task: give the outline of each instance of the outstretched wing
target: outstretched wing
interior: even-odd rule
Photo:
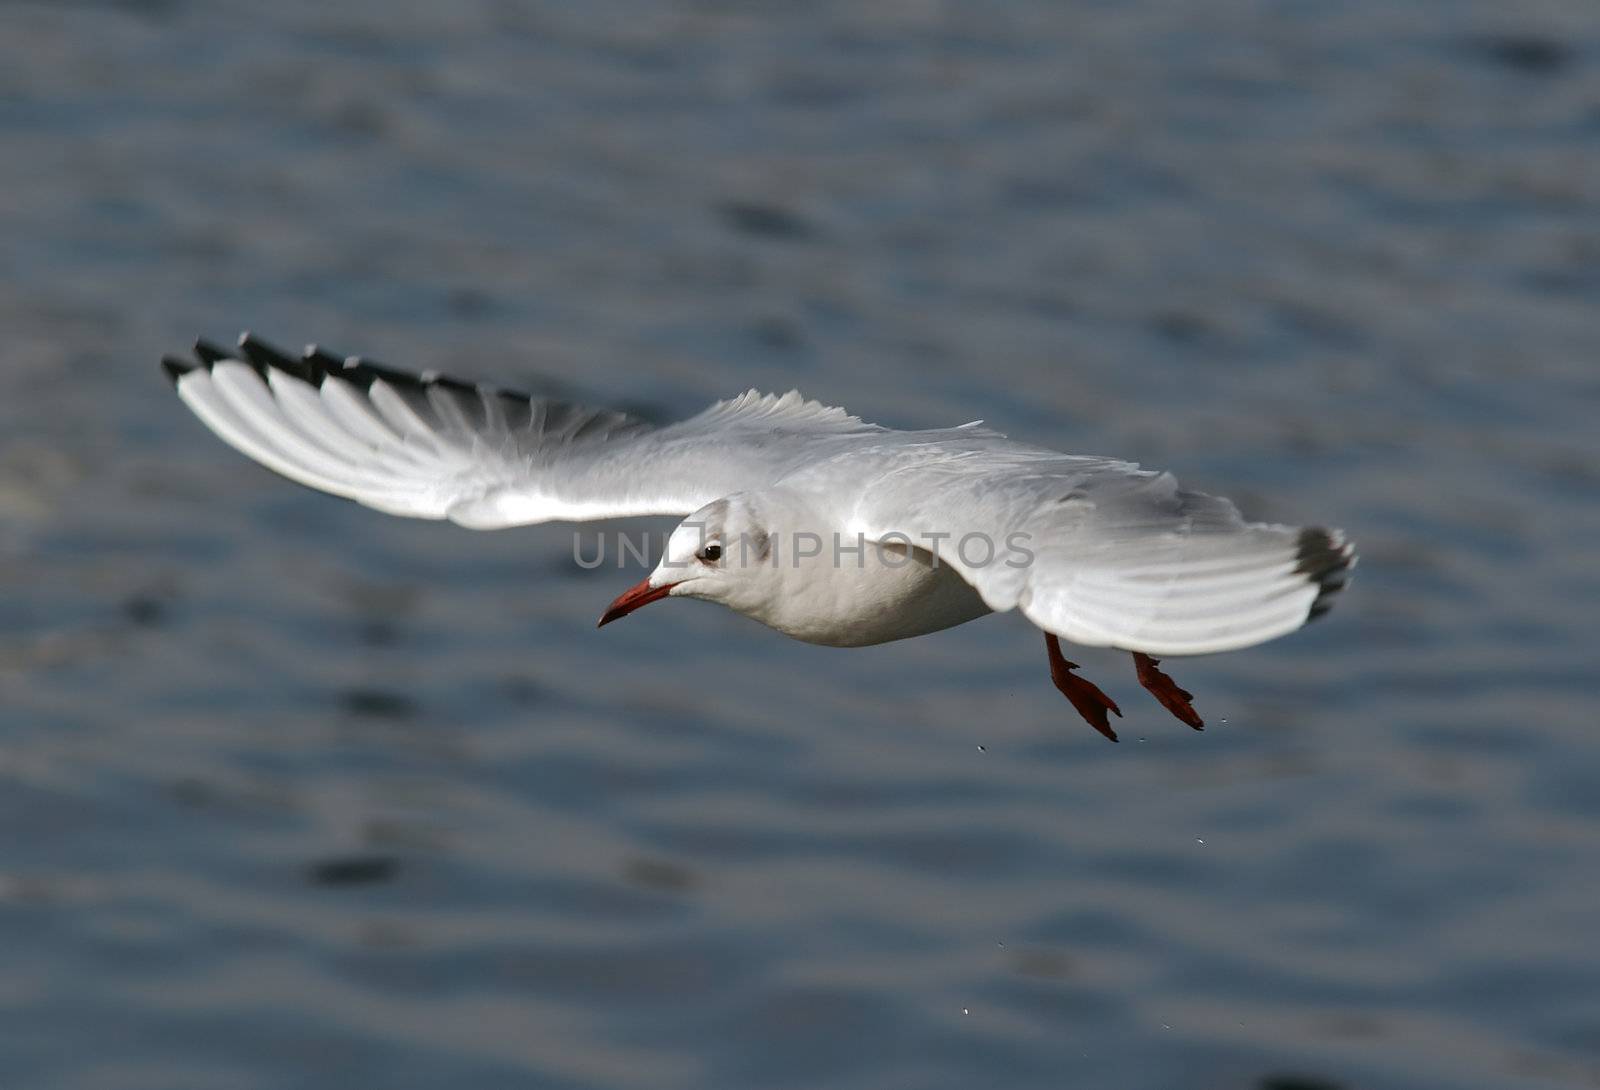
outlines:
[[[659,428],[634,416],[515,393],[430,373],[414,375],[351,358],[342,360],[312,348],[297,359],[246,333],[233,353],[199,341],[192,360],[169,357],[162,362],[181,399],[223,440],[258,462],[295,481],[392,514],[453,521],[479,530],[549,521],[577,521],[635,515],[685,515],[729,492],[767,485],[798,464],[884,429],[798,396],[746,395],[716,404],[689,420]]]
[[[956,569],[995,611],[1018,608],[1039,627],[1078,644],[1115,647],[1158,655],[1204,653],[1242,648],[1291,632],[1326,611],[1356,561],[1354,551],[1339,531],[1245,522],[1231,501],[1179,488],[1173,476],[1108,459],[1075,457],[980,435],[962,448],[891,456],[884,472],[858,494],[849,523],[874,541],[905,535]]]

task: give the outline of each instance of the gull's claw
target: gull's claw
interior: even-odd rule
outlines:
[[[1083,718],[1102,735],[1115,743],[1119,739],[1110,725],[1107,710],[1121,717],[1122,713],[1114,701],[1090,681],[1070,672],[1078,666],[1062,657],[1058,638],[1054,634],[1044,633],[1052,680],[1060,692],[1068,699]]]
[[[1178,686],[1169,676],[1158,668],[1160,660],[1139,652],[1133,652],[1138,679],[1143,686],[1156,697],[1158,701],[1178,719],[1198,731],[1204,729],[1204,722],[1191,704],[1192,694]]]

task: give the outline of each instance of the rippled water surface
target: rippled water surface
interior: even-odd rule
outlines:
[[[1600,725],[1594,709],[1600,569],[1600,11],[1591,2],[959,2],[225,3],[130,1],[0,5],[0,1084],[51,1090],[296,1087],[1385,1090],[1600,1086]],[[894,426],[987,421],[1024,439],[1156,463],[1267,518],[1343,524],[1364,548],[1359,579],[1328,622],[1262,649],[1168,665],[1213,724],[1193,735],[1138,691],[1125,655],[1074,655],[1128,712],[1119,747],[1094,736],[1051,688],[1037,631],[1008,615],[903,644],[844,652],[794,644],[718,608],[678,601],[597,633],[597,613],[638,571],[579,571],[564,526],[486,534],[386,518],[284,483],[220,445],[177,404],[155,367],[159,354],[239,330],[675,415],[750,386],[803,391]]]

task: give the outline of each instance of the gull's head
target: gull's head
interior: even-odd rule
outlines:
[[[770,534],[749,494],[737,493],[712,502],[684,519],[668,537],[661,561],[646,578],[616,598],[598,621],[601,627],[649,603],[672,595],[714,600],[741,612],[753,612],[770,592],[763,577],[771,543]]]

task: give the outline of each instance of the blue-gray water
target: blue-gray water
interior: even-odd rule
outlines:
[[[1600,1086],[1600,545],[1600,11],[1591,1],[1217,2],[419,3],[125,2],[0,5],[0,1085],[38,1090],[222,1090],[292,1087],[1378,1090]],[[239,330],[678,415],[750,386],[804,392],[899,427],[986,420],[1024,439],[1155,463],[1266,518],[1342,524],[1363,546],[1357,582],[1326,623],[1259,650],[1167,664],[1213,724],[1194,735],[1138,690],[1125,655],[1073,655],[1127,710],[1120,747],[1095,737],[1051,687],[1038,633],[1010,615],[902,644],[844,653],[794,644],[710,605],[671,602],[597,633],[595,616],[638,571],[578,571],[563,526],[485,534],[391,519],[288,485],[224,448],[180,407],[155,368],[159,353]]]

